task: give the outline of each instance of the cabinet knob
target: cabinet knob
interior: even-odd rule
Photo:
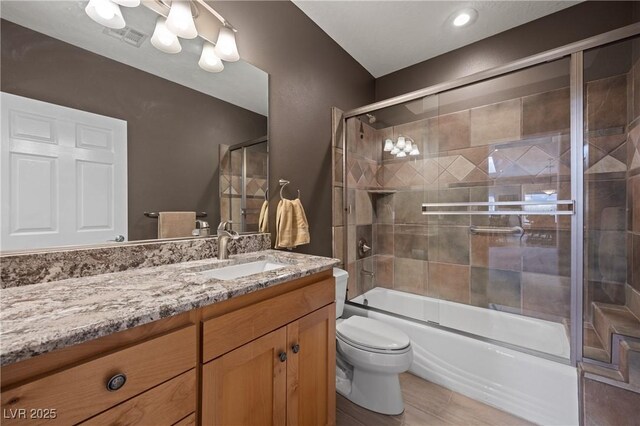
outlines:
[[[293,353],[297,354],[300,350],[300,345],[298,344],[294,344],[292,347],[292,349]]]
[[[287,356],[286,352],[281,352],[279,355],[279,359],[281,362],[285,362],[287,360]]]
[[[115,375],[109,379],[106,386],[109,391],[116,391],[123,387],[126,382],[127,379],[125,374],[120,373]]]

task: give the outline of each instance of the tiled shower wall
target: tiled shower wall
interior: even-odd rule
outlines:
[[[570,199],[569,88],[563,88],[386,128],[376,129],[358,120],[347,120],[347,151],[346,178],[342,179],[342,141],[336,136],[334,186],[334,254],[341,258],[343,238],[348,240],[349,299],[375,286],[386,287],[483,307],[490,307],[559,321],[570,316],[570,217],[527,216],[521,224],[516,216],[423,216],[419,210],[422,202],[503,201],[521,200],[548,189],[556,190],[557,199]],[[590,212],[591,223],[603,223],[602,206],[624,208],[626,189],[626,111],[618,107],[620,103],[626,104],[626,79],[626,75],[589,83],[587,101],[594,110],[607,111],[608,118],[593,122],[594,137],[589,139],[590,154],[586,172],[593,184],[588,185],[588,199],[610,201],[598,204],[602,210]],[[401,134],[412,137],[419,145],[423,156],[396,159],[381,150],[386,137],[396,138]],[[590,274],[592,293],[605,294],[612,302],[623,303],[625,275],[615,274],[604,285],[601,277]],[[469,225],[522,226],[527,230],[523,236],[469,235]],[[600,252],[599,259],[612,270],[619,270],[621,262],[626,264],[625,243],[608,253]],[[357,243],[363,237],[374,249],[361,257],[357,252]],[[347,224],[342,218],[343,179],[347,181]],[[613,300],[602,288],[617,284]]]
[[[220,205],[222,221],[233,220],[233,230],[248,232],[257,232],[260,209],[265,199],[265,192],[267,188],[267,173],[268,153],[247,149],[247,178],[246,187],[242,188],[242,149],[229,151],[229,145],[220,145]],[[241,223],[241,200],[243,191],[246,192],[247,206],[246,225],[242,231],[239,227]]]
[[[640,263],[637,259],[640,259],[640,58],[638,58],[628,76],[627,82],[628,92],[628,113],[629,119],[627,147],[627,163],[628,167],[627,182],[627,209],[628,213],[626,233],[628,267],[626,281],[626,304],[635,315],[640,318]]]

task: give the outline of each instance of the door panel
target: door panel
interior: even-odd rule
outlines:
[[[287,391],[288,395],[287,410],[287,422],[288,426],[299,425],[335,425],[335,302],[310,314],[287,326],[288,357],[287,366]],[[296,345],[298,349],[296,354],[294,349]]]
[[[1,151],[2,155],[0,196],[2,207],[2,236],[0,250],[21,250],[47,247],[102,243],[113,240],[118,234],[127,237],[127,135],[126,122],[116,119],[9,94],[1,93],[2,106]]]
[[[280,360],[279,355],[285,351],[286,339],[286,329],[283,327],[209,362],[203,366],[202,423],[208,425],[284,425],[286,406],[286,363]]]

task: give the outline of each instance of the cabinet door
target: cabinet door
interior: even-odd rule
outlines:
[[[328,425],[335,425],[335,319],[335,302],[310,314],[292,323],[287,326],[288,357],[287,366],[287,426]]]
[[[286,417],[286,329],[283,327],[213,360],[203,366],[202,425],[285,425]]]

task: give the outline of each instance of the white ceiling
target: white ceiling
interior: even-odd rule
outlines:
[[[144,33],[149,36],[139,48],[130,45],[104,33],[104,28],[90,19],[84,11],[87,1],[10,1],[2,0],[0,14],[2,18],[84,49],[134,67],[249,110],[266,116],[268,112],[268,74],[256,67],[241,60],[234,63],[224,62],[225,68],[221,73],[211,73],[201,70],[197,64],[202,50],[202,40],[198,38],[191,40],[180,39],[183,51],[174,55],[161,52],[152,46],[149,40],[154,28],[157,14],[142,5],[135,8],[121,7],[127,26]]]
[[[376,78],[431,58],[579,3],[578,1],[403,1],[399,0],[373,1],[366,0],[326,1],[293,0],[295,4]],[[458,11],[470,7],[478,10],[478,17],[474,24],[458,28],[450,24],[452,15]]]

